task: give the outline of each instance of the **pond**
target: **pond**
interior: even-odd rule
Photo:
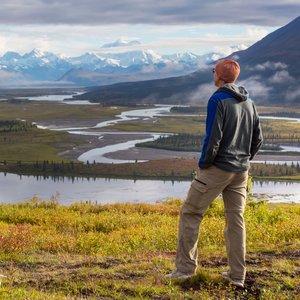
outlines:
[[[0,173],[0,183],[1,187],[0,194],[0,203],[14,203],[30,199],[35,195],[42,199],[50,199],[51,196],[59,198],[61,204],[70,204],[75,202],[90,201],[100,203],[141,202],[154,203],[166,200],[171,197],[184,199],[190,186],[190,181],[135,180],[95,178],[80,178],[29,176]],[[300,203],[300,182],[254,181],[253,195],[259,199],[263,198],[273,202],[295,202]]]

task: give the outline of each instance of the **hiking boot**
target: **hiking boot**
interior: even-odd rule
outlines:
[[[192,277],[196,274],[194,273],[184,273],[177,270],[174,271],[169,274],[165,275],[166,278],[173,279],[187,279]]]
[[[244,288],[244,281],[242,280],[235,280],[231,278],[229,272],[227,271],[228,272],[224,272],[221,274],[222,278],[229,282],[233,285],[239,288]]]

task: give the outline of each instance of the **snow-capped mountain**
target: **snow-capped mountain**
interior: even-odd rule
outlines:
[[[31,51],[22,55],[16,52],[10,51],[4,54],[0,59],[0,86],[29,84],[32,85],[41,83],[45,85],[55,83],[59,84],[82,85],[103,85],[120,82],[129,81],[135,81],[184,75],[197,70],[199,66],[205,64],[206,56],[201,56],[191,53],[180,53],[168,55],[162,55],[150,49],[144,50],[132,50],[129,48],[119,52],[99,52],[97,53],[89,52],[76,57],[68,57],[37,49]],[[120,47],[136,45],[139,41],[126,41],[120,39],[110,44],[106,44],[101,47]]]
[[[19,60],[22,56],[19,53],[11,51],[6,52],[2,57],[2,61],[5,63],[6,62],[8,63]]]
[[[99,70],[107,68],[113,68],[118,67],[120,66],[119,61],[116,60],[108,57],[100,56],[94,53],[86,53],[82,55],[77,57],[69,58],[68,60],[72,67],[76,69],[80,69],[92,71]]]
[[[169,60],[176,62],[188,63],[189,64],[199,63],[203,57],[204,56],[199,56],[193,53],[189,52],[184,52],[186,53],[177,53],[169,55],[164,55],[163,57]]]
[[[101,55],[107,59],[111,59],[115,62],[118,62],[119,66],[123,68],[127,68],[136,65],[151,65],[161,63],[166,63],[167,61],[159,54],[151,50],[132,50],[134,51],[130,51],[119,53],[113,53],[99,54]]]
[[[72,67],[68,59],[61,57],[49,52],[44,52],[39,49],[33,49],[31,52],[21,55],[15,52],[8,52],[3,55],[0,59],[0,69],[4,70],[10,73],[18,74],[18,77],[27,82],[34,81],[39,81],[43,80],[50,81],[56,80]],[[4,84],[10,84],[5,82]]]
[[[201,56],[190,53],[167,55],[161,55],[153,50],[147,49],[149,50],[135,50],[118,53],[102,53],[86,55],[71,60],[73,63],[76,59],[77,66],[75,67],[59,79],[62,81],[74,82],[81,85],[105,85],[119,82],[136,81],[151,79],[165,78],[172,76],[178,76],[190,73],[196,70],[204,63],[205,59]],[[94,62],[92,65],[83,65],[82,62],[83,57],[85,57],[85,61],[89,59]]]

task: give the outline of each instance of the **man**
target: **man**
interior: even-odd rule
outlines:
[[[222,193],[225,208],[226,224],[224,232],[229,270],[221,275],[237,287],[243,287],[246,273],[245,258],[245,229],[243,215],[246,202],[246,190],[250,161],[258,151],[262,143],[262,137],[259,119],[254,103],[248,97],[248,93],[243,86],[237,86],[235,82],[240,72],[240,65],[234,60],[225,59],[219,62],[213,70],[214,74],[214,83],[219,88],[209,99],[207,109],[206,132],[198,169],[195,178],[192,182],[187,198],[181,209],[176,259],[176,270],[166,277],[175,279],[188,278],[196,273],[198,252],[197,246],[200,223],[207,208],[218,195]]]

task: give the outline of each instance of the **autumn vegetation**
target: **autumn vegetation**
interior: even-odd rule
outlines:
[[[230,299],[297,299],[300,291],[299,287],[300,205],[277,205],[260,202],[249,202],[246,209],[245,218],[247,229],[247,258],[248,270],[245,290],[239,290],[229,285],[221,279],[220,275],[227,267],[223,233],[225,223],[222,202],[217,199],[206,213],[200,233],[199,248],[199,268],[196,276],[189,280],[170,281],[163,276],[173,269],[176,248],[177,230],[181,200],[172,198],[168,202],[155,204],[119,204],[111,205],[73,204],[69,206],[59,205],[59,199],[54,198],[50,201],[43,201],[36,197],[23,204],[0,204],[0,251],[1,261],[2,285],[0,289],[0,299]]]

